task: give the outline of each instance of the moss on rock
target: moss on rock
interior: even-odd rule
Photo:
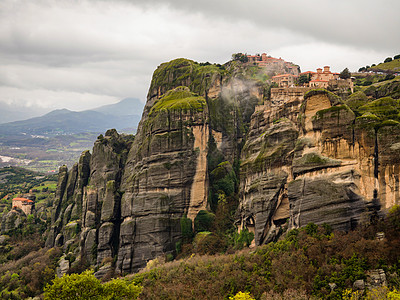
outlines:
[[[323,119],[325,114],[330,114],[331,117],[333,114],[334,113],[340,113],[341,110],[344,110],[353,113],[351,109],[345,104],[343,104],[341,105],[333,106],[329,108],[321,110],[317,112],[316,111],[315,118],[318,119]]]
[[[361,91],[354,93],[348,97],[345,103],[347,105],[354,111],[356,112],[360,106],[362,106],[366,104],[370,101],[366,95]]]
[[[399,119],[400,107],[400,100],[397,100],[390,97],[384,97],[371,102],[359,107],[359,111],[363,113],[369,112],[375,115],[381,119],[383,120],[386,119]]]
[[[329,100],[333,106],[338,104],[343,103],[342,99],[338,96],[329,91],[328,91],[324,89],[314,89],[309,91],[305,94],[304,99],[306,100],[311,97],[317,95],[324,95],[328,96]]]
[[[189,111],[193,111],[202,112],[206,104],[206,100],[202,97],[190,92],[189,88],[181,86],[167,92],[164,97],[158,100],[155,104],[151,109],[149,115],[150,117],[155,114],[158,114],[160,111],[165,110],[173,111],[174,110]]]
[[[180,58],[162,64],[154,71],[150,89],[150,91],[154,91],[159,90],[159,96],[170,90],[179,86],[186,86],[196,93],[204,95],[218,75],[225,73],[224,69],[214,64],[204,65],[188,59]]]
[[[332,159],[328,157],[323,156],[316,152],[312,152],[304,155],[300,158],[293,160],[293,172],[295,175],[313,171],[330,167],[337,167],[341,165],[341,161],[339,160]]]

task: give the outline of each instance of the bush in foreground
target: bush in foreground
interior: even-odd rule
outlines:
[[[60,278],[55,278],[52,285],[47,285],[45,289],[45,300],[54,300],[59,299],[70,300],[93,300],[100,299],[104,300],[119,299],[137,299],[141,291],[141,287],[122,279],[115,279],[107,283],[103,284],[93,275],[93,271],[88,270],[80,274],[65,275]]]

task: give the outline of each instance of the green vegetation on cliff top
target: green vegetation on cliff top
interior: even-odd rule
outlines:
[[[359,91],[352,94],[347,98],[346,103],[355,113],[359,107],[366,104],[370,101],[366,95],[361,91]]]
[[[385,97],[373,101],[359,107],[358,110],[362,115],[357,118],[358,124],[359,127],[370,128],[374,128],[376,130],[383,126],[394,126],[399,124],[400,118],[400,100],[394,99],[390,97]]]
[[[397,100],[390,97],[384,97],[363,105],[358,108],[361,113],[365,113],[369,112],[375,115],[381,119],[391,119],[396,120],[400,119],[400,100]]]
[[[224,73],[225,71],[224,67],[216,64],[200,64],[191,60],[180,58],[162,64],[156,69],[153,75],[150,90],[156,89],[160,88],[162,93],[178,86],[187,86],[192,91],[199,94],[204,94],[205,91],[209,89],[213,77],[220,74]]]
[[[351,113],[352,115],[353,111],[345,104],[343,104],[341,105],[333,106],[329,108],[317,111],[315,115],[316,120],[317,119],[322,119],[326,113],[333,113],[337,112],[338,113],[343,110],[343,111],[347,111]]]
[[[399,71],[400,71],[400,59],[396,59],[389,62],[383,63],[378,64],[378,65],[371,68],[371,69],[382,70]]]
[[[206,101],[204,98],[193,93],[186,87],[181,86],[167,92],[164,97],[158,100],[150,110],[149,116],[158,113],[163,110],[167,110],[171,111],[175,110],[188,111],[195,111],[199,112],[203,111],[206,105]]]
[[[333,93],[325,89],[312,89],[305,94],[304,97],[305,100],[312,96],[319,95],[327,95],[331,103],[331,105],[336,105],[343,102],[341,98]]]

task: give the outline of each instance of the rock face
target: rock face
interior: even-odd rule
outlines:
[[[5,214],[3,214],[1,221],[1,228],[0,232],[3,233],[7,233],[10,231],[19,227],[23,224],[26,219],[26,217],[25,213],[21,210],[11,210],[11,211]]]
[[[397,122],[379,121],[379,127],[365,116],[358,117],[338,96],[324,90],[313,90],[306,93],[303,99],[294,97],[280,98],[276,95],[279,101],[274,101],[274,95],[269,103],[256,108],[256,112],[252,116],[250,133],[242,152],[241,179],[241,201],[239,210],[241,226],[254,231],[257,245],[273,240],[282,225],[287,223],[290,228],[297,228],[311,222],[318,224],[328,223],[335,229],[348,230],[354,227],[362,217],[369,217],[373,210],[382,206],[387,209],[400,201],[398,183],[399,169],[398,158],[400,154],[397,144],[399,139],[398,131],[400,127]]]
[[[162,65],[155,71],[141,121],[135,137],[121,136],[114,130],[110,130],[96,141],[92,153],[84,152],[79,162],[68,171],[64,166],[60,169],[58,186],[55,199],[51,223],[46,246],[63,246],[66,256],[70,253],[80,257],[79,263],[87,262],[109,272],[111,260],[116,273],[125,273],[135,271],[145,266],[146,262],[162,255],[175,253],[177,243],[182,240],[181,221],[189,219],[193,224],[198,212],[209,209],[208,159],[210,137],[218,150],[225,153],[222,157],[232,163],[240,151],[237,145],[245,135],[244,125],[250,118],[256,104],[261,101],[268,86],[248,77],[242,66],[233,63],[224,67],[201,65],[185,59],[178,59]]]
[[[147,118],[143,120],[133,146],[130,151],[124,172],[122,189],[121,216],[122,221],[120,234],[121,240],[117,265],[119,271],[126,272],[143,266],[143,260],[147,261],[165,253],[173,252],[181,236],[180,229],[180,219],[185,214],[190,218],[194,218],[200,209],[205,209],[207,205],[207,187],[206,152],[209,130],[207,119],[208,113],[206,105],[206,101],[203,97],[194,95],[187,87],[179,87],[170,91],[151,108]],[[169,106],[172,98],[173,104]]]
[[[143,114],[135,137],[120,135],[114,130],[109,130],[96,141],[91,155],[88,151],[83,153],[78,163],[69,170],[65,167],[60,167],[59,178],[46,245],[63,247],[66,257],[77,256],[76,260],[68,267],[75,268],[80,264],[96,266],[98,278],[113,271],[122,274],[136,271],[145,266],[146,262],[163,255],[176,254],[176,249],[196,219],[216,213],[219,199],[237,198],[237,174],[240,166],[239,207],[237,211],[237,226],[254,231],[256,244],[267,243],[279,235],[283,226],[294,228],[313,222],[318,224],[327,223],[338,229],[347,230],[380,206],[389,207],[399,202],[400,127],[394,120],[388,122],[381,114],[384,106],[392,105],[391,113],[400,106],[396,99],[370,103],[367,97],[350,101],[351,109],[337,96],[324,90],[311,90],[307,88],[271,89],[267,81],[258,79],[257,66],[250,67],[234,61],[223,66],[200,64],[184,59],[177,59],[159,66],[154,73]]]

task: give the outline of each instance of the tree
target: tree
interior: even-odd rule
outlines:
[[[400,59],[400,54],[396,55],[395,55],[393,59]]]
[[[339,77],[342,79],[349,79],[351,76],[351,74],[349,70],[347,69],[349,68],[345,68],[340,74]]]
[[[393,60],[391,59],[393,58],[389,57],[385,59],[384,62],[385,63],[391,62]]]
[[[81,274],[77,274],[65,275],[60,278],[56,277],[53,281],[53,285],[47,285],[44,291],[45,292],[44,296],[45,300],[54,300],[58,299],[71,300],[95,300],[106,299],[110,300],[115,299],[136,299],[139,295],[141,291],[141,287],[140,287],[121,279],[115,279],[107,283],[103,284],[96,278],[91,270],[87,270]]]
[[[236,53],[232,55],[232,59],[238,61],[240,61],[244,63],[248,62],[248,58],[247,55],[240,53]]]
[[[308,84],[310,80],[310,74],[301,74],[299,78],[299,84],[301,85]]]

